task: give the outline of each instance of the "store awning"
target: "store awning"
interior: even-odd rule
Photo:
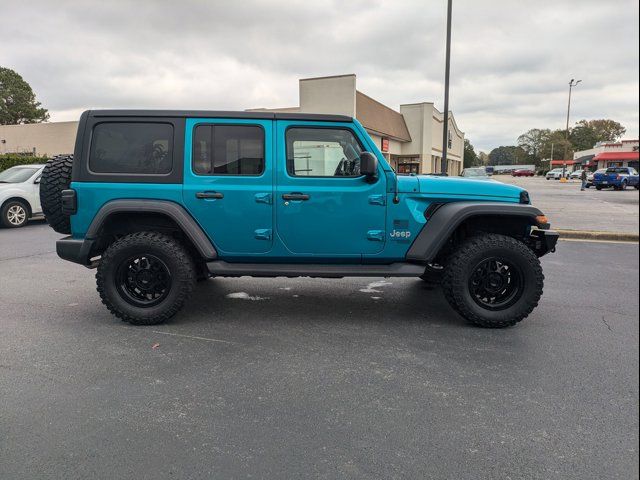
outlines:
[[[640,152],[636,151],[631,152],[604,152],[600,153],[594,157],[594,161],[638,161]]]

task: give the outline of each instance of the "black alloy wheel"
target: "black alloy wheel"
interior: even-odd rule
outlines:
[[[116,273],[116,279],[118,292],[125,301],[137,307],[150,307],[161,303],[169,294],[172,284],[172,276],[166,264],[156,256],[148,254],[144,254],[131,257],[121,262]]]
[[[497,311],[506,309],[518,301],[522,294],[523,276],[519,268],[514,264],[503,258],[495,257],[483,260],[474,267],[468,283],[469,292],[476,303],[483,308],[489,310]]]

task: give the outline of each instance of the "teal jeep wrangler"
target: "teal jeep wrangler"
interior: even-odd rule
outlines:
[[[413,277],[440,284],[451,307],[468,320],[483,327],[510,327],[529,315],[541,298],[544,277],[538,258],[555,249],[558,234],[551,231],[543,213],[531,205],[527,191],[498,182],[431,176],[396,174],[358,121],[346,116],[258,112],[164,111],[97,111],[85,111],[80,118],[74,154],[51,159],[44,169],[40,186],[44,213],[55,231],[69,235],[56,242],[59,257],[97,270],[97,291],[110,312],[130,323],[149,325],[167,320],[178,312],[190,295],[196,281],[210,276],[303,277]]]

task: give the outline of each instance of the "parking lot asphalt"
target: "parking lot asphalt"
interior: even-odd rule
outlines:
[[[417,279],[213,279],[198,285],[191,302],[171,323],[153,327],[132,327],[111,316],[99,302],[92,271],[60,260],[53,253],[56,234],[45,224],[36,222],[20,230],[0,230],[0,479],[68,478],[353,478],[360,479],[419,478],[636,479],[638,475],[638,244],[560,242],[557,252],[542,259],[546,276],[545,293],[538,309],[515,328],[487,330],[469,326],[448,307],[439,289],[429,290]]]
[[[541,209],[549,217],[553,228],[575,230],[591,230],[609,232],[632,233],[638,234],[640,225],[639,192],[634,188],[629,188],[624,191],[616,191],[612,189],[606,189],[599,191],[592,187],[584,191],[580,191],[581,182],[577,180],[571,180],[566,183],[553,180],[546,180],[542,177],[512,177],[508,175],[494,175],[492,178],[498,181],[517,185],[529,190],[533,205]]]

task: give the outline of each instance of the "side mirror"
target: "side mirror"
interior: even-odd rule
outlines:
[[[365,151],[361,153],[360,158],[360,173],[368,177],[373,177],[377,176],[378,164],[377,157],[373,153]]]

